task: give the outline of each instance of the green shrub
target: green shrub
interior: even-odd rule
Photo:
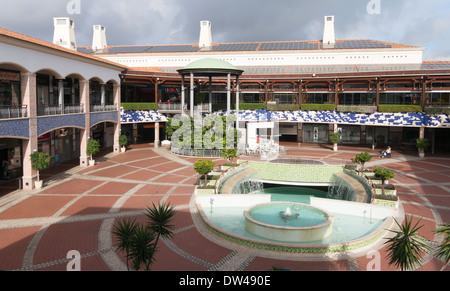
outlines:
[[[144,110],[142,111],[149,110],[157,110],[159,109],[159,105],[156,103],[121,103],[122,108],[125,110],[137,111]]]
[[[425,109],[425,113],[429,115],[445,114],[450,115],[450,107],[426,107]]]
[[[359,113],[372,114],[376,112],[377,111],[377,107],[376,106],[364,105],[338,105],[337,107],[337,111],[340,112],[346,112]]]
[[[334,111],[335,109],[335,104],[302,104],[301,106],[301,110],[306,111]]]
[[[413,112],[421,112],[423,111],[421,106],[417,105],[380,105],[378,106],[378,110],[379,112],[390,113],[396,113],[400,112],[404,113]]]
[[[87,146],[86,152],[88,156],[89,155],[91,160],[93,159],[92,156],[93,155],[97,154],[100,150],[100,144],[97,140],[91,139],[89,139]]]
[[[329,138],[329,139],[332,144],[336,144],[340,142],[341,136],[339,132],[331,132]]]
[[[300,107],[296,104],[268,104],[267,106],[267,110],[270,111],[298,111]]]
[[[200,159],[202,160],[197,160],[194,164],[194,170],[199,174],[205,177],[205,183],[204,185],[206,188],[207,184],[207,175],[211,172],[212,172],[215,166],[215,162],[214,162],[210,160],[204,160]]]
[[[119,146],[124,147],[128,144],[128,139],[126,135],[120,135],[119,138]]]
[[[424,138],[420,138],[416,140],[416,145],[418,149],[425,150],[429,147],[429,143],[428,139]]]
[[[240,103],[239,105],[239,109],[242,110],[262,110],[266,109],[265,103]],[[235,108],[235,103],[233,106],[234,110]]]
[[[32,168],[33,169],[37,171],[37,180],[40,181],[39,171],[46,169],[49,165],[51,160],[51,156],[49,154],[41,152],[34,152],[34,153],[30,155]]]

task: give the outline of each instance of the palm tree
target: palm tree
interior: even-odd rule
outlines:
[[[425,243],[428,241],[417,232],[422,226],[418,226],[421,219],[412,227],[412,216],[408,222],[408,218],[406,218],[403,227],[394,219],[400,229],[399,231],[389,230],[397,235],[389,239],[385,244],[389,244],[388,251],[389,265],[394,265],[402,270],[412,270],[416,265],[420,264],[420,260],[422,257],[421,252],[426,252],[431,248]]]
[[[441,271],[449,265],[450,261],[450,223],[435,231],[435,232],[439,234],[445,235],[445,237],[442,243],[437,249],[436,253],[435,254],[436,257],[444,260],[444,265],[441,270]]]
[[[130,240],[129,254],[133,264],[133,268],[138,271],[144,266],[146,271],[149,271],[151,263],[154,261],[153,256],[155,248],[156,247],[154,242],[155,238],[155,233],[146,227],[139,224],[136,228]]]
[[[127,268],[129,271],[130,246],[131,248],[131,238],[135,232],[137,227],[136,219],[132,220],[129,218],[125,220],[119,221],[117,225],[114,225],[113,230],[113,234],[118,238],[115,245],[120,251],[124,251],[126,254],[126,258]]]
[[[152,208],[148,208],[145,214],[148,220],[147,227],[155,233],[157,234],[155,244],[155,250],[160,237],[165,238],[169,238],[173,236],[173,231],[174,225],[172,225],[172,220],[175,213],[174,207],[170,206],[170,204],[166,205],[159,204],[158,206],[155,206],[154,203]]]

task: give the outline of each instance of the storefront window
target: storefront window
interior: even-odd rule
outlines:
[[[380,104],[388,104],[407,105],[416,105],[420,104],[420,100],[422,93],[416,92],[395,92],[390,93],[380,93]]]

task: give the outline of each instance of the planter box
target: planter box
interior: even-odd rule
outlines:
[[[399,207],[400,202],[399,200],[395,201],[390,200],[378,199],[374,199],[374,204],[376,205],[388,207],[392,207],[396,209],[400,208]]]

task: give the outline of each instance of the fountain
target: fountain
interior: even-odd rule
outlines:
[[[287,221],[295,219],[299,219],[298,218],[300,214],[299,213],[295,213],[293,214],[290,207],[287,207],[285,211],[280,211],[279,215],[283,220]]]
[[[246,221],[245,225],[247,230],[253,234],[264,238],[276,241],[295,242],[309,242],[322,240],[332,234],[332,224],[334,216],[318,208],[303,204],[296,203],[294,204],[288,204],[284,202],[268,203],[257,205],[245,211],[244,214]]]
[[[354,201],[356,200],[356,196],[355,189],[344,179],[336,174],[333,174],[332,178],[331,179],[331,184],[328,189],[328,193],[327,198],[332,199],[348,201]]]

